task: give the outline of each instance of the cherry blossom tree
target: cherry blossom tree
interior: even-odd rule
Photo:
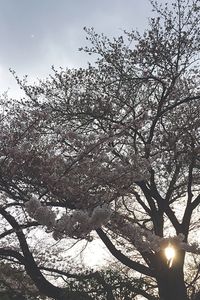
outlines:
[[[123,265],[152,280],[161,300],[178,299],[200,299],[200,291],[191,292],[199,277],[198,273],[192,278],[188,275],[191,256],[199,257],[200,249],[198,245],[200,190],[199,185],[200,171],[200,81],[199,60],[200,38],[200,8],[198,0],[174,0],[171,4],[161,5],[152,1],[156,17],[149,20],[149,28],[142,34],[136,31],[126,32],[118,38],[110,39],[103,35],[97,35],[93,29],[85,29],[91,46],[81,49],[95,58],[95,63],[89,64],[87,68],[53,70],[53,75],[35,85],[29,85],[26,79],[21,80],[14,74],[27,97],[19,101],[8,100],[4,96],[1,100],[0,147],[0,182],[1,200],[0,213],[9,228],[1,233],[2,240],[10,234],[15,233],[19,246],[3,245],[0,249],[1,258],[11,257],[24,266],[27,273],[41,292],[56,299],[65,299],[64,291],[46,279],[30,249],[30,244],[25,235],[26,230],[36,226],[42,227],[57,241],[68,238],[91,241],[96,233],[113,256]],[[86,293],[81,295],[67,294],[68,298],[93,299]],[[165,251],[168,246],[172,246],[175,256],[170,258],[166,257]],[[149,299],[157,299],[151,293],[140,294]]]

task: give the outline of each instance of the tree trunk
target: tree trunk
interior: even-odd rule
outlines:
[[[169,269],[169,271],[164,274],[160,275],[157,279],[159,292],[160,300],[188,300],[185,283],[184,282],[183,274],[182,274],[176,270]]]
[[[174,262],[170,268],[166,262],[163,261],[163,257],[160,261],[160,266],[161,267],[157,268],[157,273],[156,277],[158,285],[158,289],[160,298],[160,300],[189,300],[184,280],[183,265],[184,258],[184,254],[182,253],[178,255],[180,255],[178,259],[176,258]]]

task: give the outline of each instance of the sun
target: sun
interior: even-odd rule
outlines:
[[[167,262],[170,269],[173,263],[173,261],[176,255],[176,252],[173,246],[169,243],[167,247],[166,247],[164,251],[165,253],[165,255],[167,259]]]

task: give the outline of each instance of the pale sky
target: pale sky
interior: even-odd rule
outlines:
[[[8,69],[13,68],[20,77],[27,74],[31,80],[39,78],[45,78],[51,71],[51,65],[66,67],[77,67],[85,65],[90,58],[77,50],[86,44],[83,27],[94,27],[96,32],[105,34],[110,36],[117,36],[121,35],[124,28],[130,30],[136,28],[140,30],[144,29],[148,23],[148,18],[151,14],[151,6],[148,0],[0,0],[0,39],[1,43],[0,50],[0,94],[9,88],[9,95],[18,95],[19,91],[14,80]]]

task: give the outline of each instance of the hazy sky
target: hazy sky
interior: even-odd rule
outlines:
[[[85,45],[85,34],[83,27],[94,27],[98,34],[102,32],[110,36],[122,34],[122,30],[136,28],[141,29],[147,26],[148,22],[148,18],[151,14],[151,7],[148,0],[0,0],[0,39],[1,43],[0,50],[0,93],[6,90],[10,87],[9,94],[14,96],[18,91],[14,79],[7,69],[12,68],[21,76],[28,74],[31,80],[35,78],[43,78],[51,72],[51,65],[66,67],[77,67],[85,64],[89,58],[78,51],[78,48]]]

